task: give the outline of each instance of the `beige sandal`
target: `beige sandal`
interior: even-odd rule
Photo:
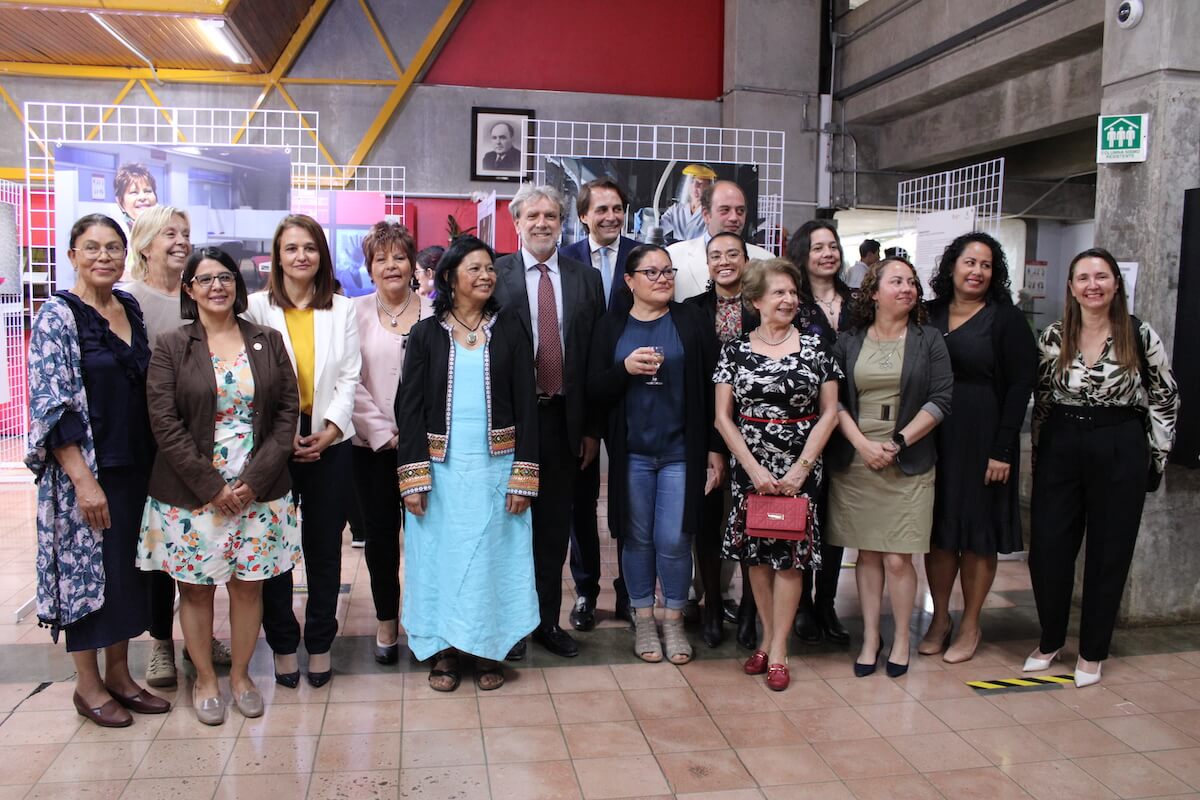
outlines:
[[[659,639],[655,620],[653,615],[642,615],[635,612],[633,616],[635,633],[635,641],[634,650],[638,657],[647,662],[654,663],[661,662],[663,657],[662,645]]]
[[[682,617],[671,619],[665,619],[663,623],[663,636],[668,659],[674,664],[679,665],[688,663],[693,658],[693,651],[684,631],[684,622]]]

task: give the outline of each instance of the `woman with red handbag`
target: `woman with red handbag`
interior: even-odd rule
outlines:
[[[761,324],[724,345],[713,379],[716,384],[716,425],[731,452],[733,505],[723,543],[723,557],[749,564],[750,581],[763,630],[760,647],[745,663],[744,672],[753,675],[767,673],[767,685],[778,692],[788,687],[787,641],[800,600],[803,569],[819,558],[820,541],[815,504],[822,476],[821,454],[836,424],[839,368],[816,334],[799,331],[792,323],[799,306],[800,273],[791,262],[781,259],[751,262],[742,284],[743,302],[758,312]]]
[[[885,574],[895,622],[895,636],[886,669],[889,677],[899,677],[909,669],[910,620],[915,602],[917,579],[912,556],[929,551],[933,510],[936,448],[933,430],[949,413],[953,386],[952,365],[940,331],[924,324],[921,285],[914,267],[904,258],[891,257],[870,266],[854,306],[856,330],[841,335],[833,348],[844,376],[838,414],[841,436],[829,449],[827,462],[833,473],[830,489],[830,539],[833,544],[858,549],[856,580],[863,617],[865,637],[853,670],[859,678],[875,672],[881,647],[880,616]]]

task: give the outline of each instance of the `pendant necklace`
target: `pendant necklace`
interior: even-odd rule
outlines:
[[[390,326],[394,328],[398,326],[398,321],[405,311],[411,302],[413,294],[410,290],[406,299],[397,312],[393,313],[384,305],[379,294],[376,294],[378,308],[386,315],[390,318]]]
[[[451,310],[451,316],[461,325],[467,330],[466,340],[468,345],[473,346],[478,342],[478,336],[476,332],[482,323],[486,315],[482,314],[474,327],[471,327],[458,318],[455,312]]]
[[[877,335],[871,336],[880,350],[881,357],[878,362],[878,366],[883,369],[889,369],[893,367],[894,363],[894,359],[904,341],[904,335],[902,335],[888,344],[893,344],[892,349],[888,352],[883,352],[882,348],[884,343]]]
[[[827,301],[815,296],[814,293],[814,299],[822,309],[824,309],[826,315],[830,322],[836,324],[834,306],[838,298],[836,291],[831,299]]]
[[[761,325],[755,329],[754,334],[760,341],[767,345],[772,347],[781,345],[789,339],[792,333],[793,328],[790,326],[782,338],[776,341],[771,341],[764,337],[762,333],[762,328]]]

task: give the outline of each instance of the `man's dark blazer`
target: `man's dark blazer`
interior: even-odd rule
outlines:
[[[572,453],[578,453],[582,437],[586,435],[598,435],[597,422],[590,419],[586,397],[586,371],[593,330],[597,321],[605,312],[602,282],[599,271],[560,252],[558,258],[562,292],[564,347],[563,393],[565,398],[568,445]],[[522,253],[519,251],[496,260],[497,280],[495,297],[502,307],[514,310],[526,335],[529,348],[533,353],[533,333]]]
[[[619,237],[612,286],[606,307],[611,310],[618,302],[624,310],[632,307],[632,295],[623,277],[628,254],[641,243],[622,235]],[[590,240],[586,237],[559,249],[561,254],[589,266],[592,266]]]
[[[522,170],[523,164],[521,150],[514,147],[499,155],[494,150],[483,154],[482,165],[485,170],[512,171]]]

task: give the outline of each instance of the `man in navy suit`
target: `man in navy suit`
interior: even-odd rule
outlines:
[[[561,194],[553,187],[525,184],[517,191],[509,206],[520,240],[520,251],[497,260],[495,297],[505,313],[515,313],[525,329],[534,358],[538,397],[539,493],[532,506],[534,576],[539,600],[540,623],[532,639],[553,654],[569,658],[578,654],[577,642],[558,625],[562,595],[562,568],[567,556],[575,485],[595,459],[600,445],[584,394],[585,373],[593,326],[605,311],[601,277],[594,269],[556,250],[566,206]],[[508,654],[511,660],[522,658],[525,650],[523,641]]]
[[[592,266],[601,274],[607,308],[632,306],[632,296],[623,278],[627,256],[639,243],[623,235],[628,198],[620,185],[605,176],[583,184],[578,195],[577,212],[589,235],[561,249],[563,255]],[[601,465],[598,458],[577,477],[570,551],[570,564],[577,596],[569,619],[576,630],[587,631],[594,627],[596,603],[600,589],[601,567],[597,512]],[[613,582],[616,595],[615,616],[629,620],[628,598],[620,568],[620,542],[618,542],[618,578]]]

